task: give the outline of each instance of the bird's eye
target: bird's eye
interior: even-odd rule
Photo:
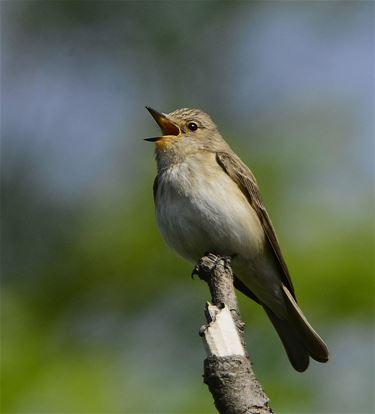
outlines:
[[[198,129],[198,125],[194,122],[189,122],[187,125],[190,130],[192,131],[196,131]]]

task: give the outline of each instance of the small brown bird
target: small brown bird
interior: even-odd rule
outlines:
[[[158,226],[167,244],[180,255],[195,264],[207,252],[232,257],[232,266],[235,276],[234,281],[235,287],[262,306],[273,324],[284,346],[291,363],[296,370],[302,372],[308,367],[310,357],[320,362],[326,362],[328,358],[328,349],[323,341],[310,325],[297,304],[294,288],[271,221],[263,204],[255,178],[249,169],[231,149],[221,136],[215,124],[207,114],[197,109],[179,109],[168,114],[160,113],[151,108],[146,107],[162,130],[162,136],[145,139],[156,143],[156,157],[158,173],[154,183],[154,196]]]

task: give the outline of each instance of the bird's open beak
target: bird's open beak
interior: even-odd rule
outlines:
[[[159,126],[161,130],[163,135],[158,137],[146,138],[144,139],[147,141],[153,142],[157,142],[161,140],[167,136],[178,136],[180,132],[180,129],[166,117],[166,115],[157,111],[150,107],[146,106],[147,111],[148,110]]]

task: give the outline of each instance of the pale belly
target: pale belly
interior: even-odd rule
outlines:
[[[168,245],[179,254],[194,263],[208,251],[222,255],[251,257],[255,259],[262,254],[264,247],[264,232],[256,214],[236,184],[218,167],[214,174],[203,174],[195,175],[183,170],[182,166],[179,171],[172,172],[161,180],[156,211],[158,224],[161,232]]]
[[[160,179],[158,193],[156,199],[156,212],[158,225],[167,244],[180,255],[194,264],[207,252],[232,257],[232,266],[236,274],[256,295],[264,303],[269,304],[271,308],[279,307],[280,291],[280,280],[276,266],[268,247],[263,229],[257,215],[239,188],[225,172],[218,165],[216,169],[208,168],[205,174],[195,174],[195,169],[183,164]]]

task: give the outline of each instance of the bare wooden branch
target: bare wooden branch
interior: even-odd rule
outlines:
[[[238,304],[233,285],[233,274],[230,264],[230,258],[219,257],[209,253],[200,260],[194,271],[199,277],[207,282],[212,296],[212,304],[208,303],[206,307],[206,314],[207,324],[202,327],[200,331],[207,353],[207,357],[204,362],[204,380],[213,396],[216,407],[221,414],[268,414],[273,412],[268,404],[269,400],[255,376],[246,349],[244,334],[244,324],[241,319]]]
[[[229,309],[226,305],[222,309],[207,302],[206,307],[206,319],[211,323],[202,327],[200,333],[203,339],[205,345],[207,356],[215,355],[218,356],[226,356],[235,354],[238,355],[245,356],[245,350],[241,342],[241,339]]]

